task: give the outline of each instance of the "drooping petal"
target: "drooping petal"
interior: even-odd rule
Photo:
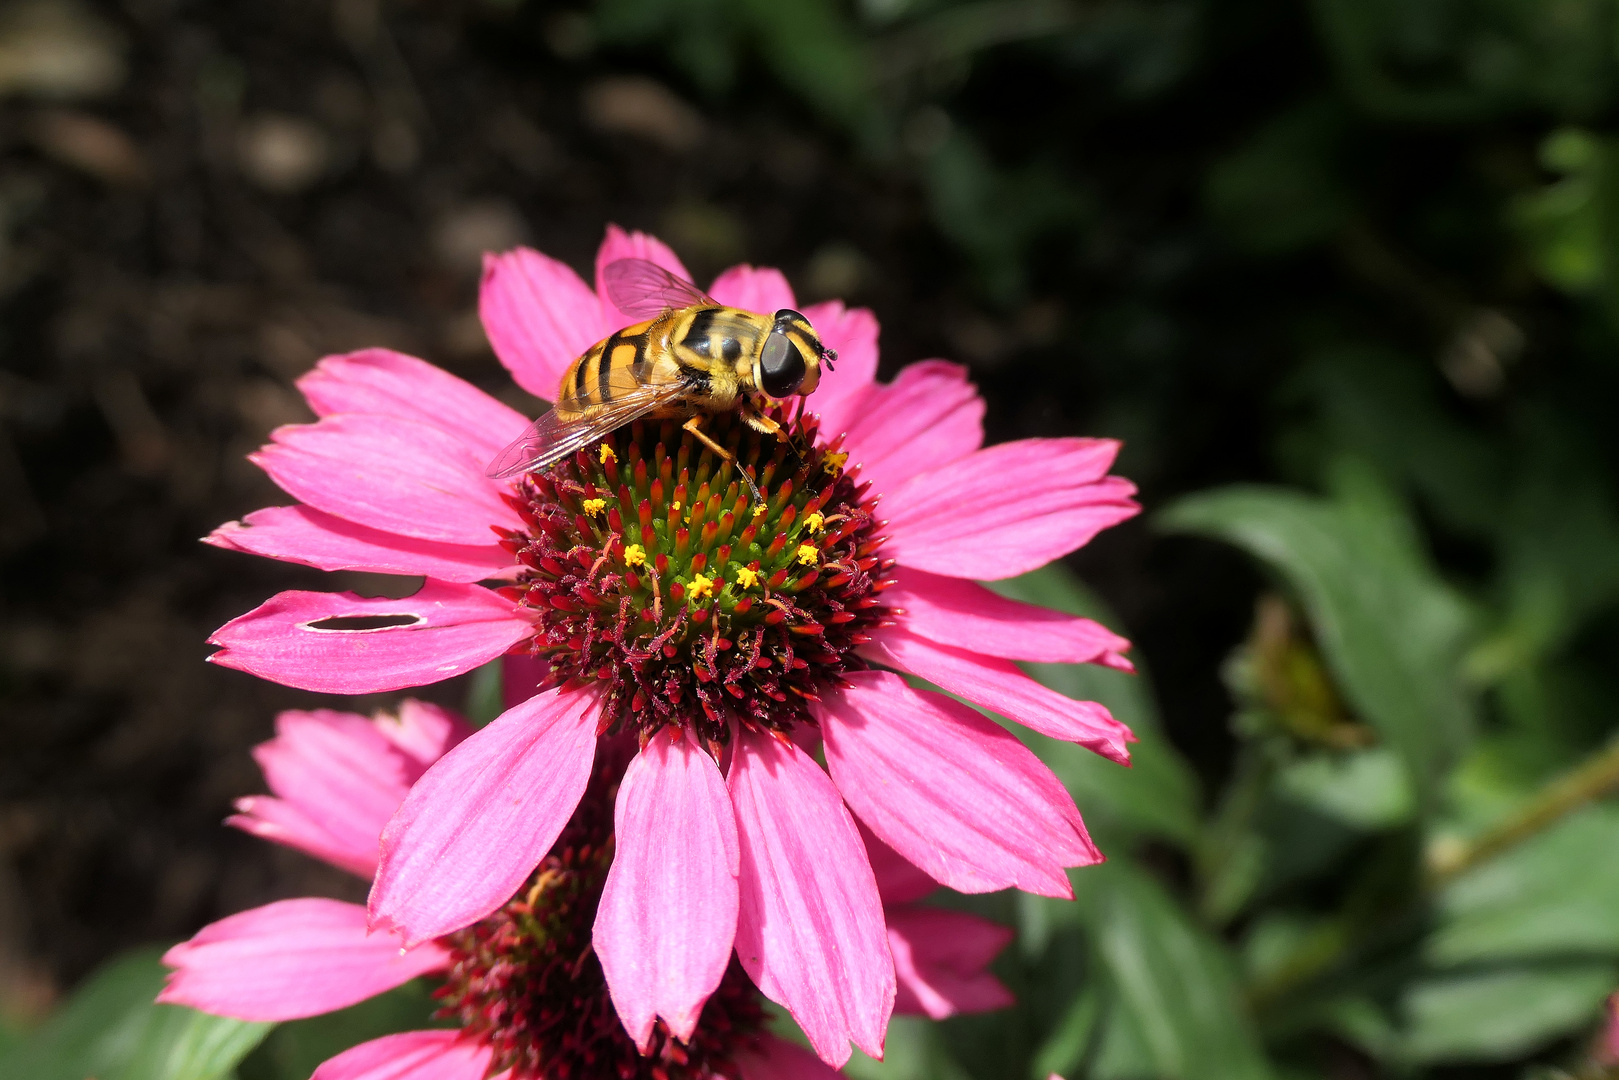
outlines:
[[[429,424],[459,438],[477,458],[486,462],[524,431],[529,421],[523,415],[469,383],[425,361],[387,349],[373,348],[343,355],[327,356],[296,382],[318,417],[344,412],[385,415]]]
[[[995,957],[1015,936],[1012,930],[970,914],[908,904],[887,911],[889,938],[899,985],[895,1012],[926,1015],[935,1020],[958,1014],[989,1011],[1010,1006],[1015,1000],[1004,984],[986,970]]]
[[[216,547],[250,553],[330,571],[353,570],[437,578],[448,582],[469,583],[490,579],[516,565],[511,555],[494,543],[475,546],[422,540],[363,526],[307,506],[268,507],[249,514],[242,522],[227,522],[203,540]]]
[[[655,734],[629,765],[618,792],[615,819],[615,853],[598,908],[593,939],[615,1007],[630,1036],[644,1052],[650,1047],[656,1017],[663,1017],[674,1037],[689,1041],[704,1003],[725,974],[735,937],[738,905],[738,846],[735,819],[724,780],[714,760],[696,744],[694,736],[676,730],[672,740],[667,731]]]
[[[822,436],[829,438],[849,429],[867,392],[875,380],[878,361],[878,321],[867,308],[847,309],[837,300],[809,306],[803,311],[826,347],[837,352],[837,360],[833,372],[823,372],[819,385],[807,400],[807,409],[822,416]]]
[[[743,1080],[842,1080],[843,1074],[801,1047],[771,1035],[761,1035],[736,1054],[735,1059]]]
[[[842,447],[850,453],[850,463],[861,465],[860,480],[872,482],[874,492],[891,492],[912,477],[959,461],[978,449],[983,441],[984,402],[961,365],[930,359],[904,367],[893,383],[872,385],[846,423],[848,437]],[[828,427],[828,437],[838,432]]]
[[[1084,545],[1098,532],[1139,512],[1133,483],[1105,474],[1119,448],[1114,440],[1068,438],[1023,440],[989,447],[945,467],[915,477],[886,495],[881,508],[889,523],[890,545],[884,552],[906,566],[957,577],[994,581],[1033,570]]]
[[[908,860],[901,856],[879,838],[863,823],[856,819],[856,823],[862,837],[885,908],[921,899],[937,890],[940,884]]]
[[[503,707],[509,709],[533,696],[549,671],[550,664],[544,657],[523,653],[508,654],[502,658],[502,685]]]
[[[360,1044],[326,1061],[315,1070],[310,1080],[483,1080],[489,1068],[492,1052],[488,1045],[457,1030],[429,1030],[389,1035]]]
[[[1115,720],[1101,703],[1076,700],[1040,684],[1022,672],[1011,662],[928,641],[899,626],[880,631],[879,639],[867,648],[888,664],[921,677],[984,708],[1057,739],[1076,743],[1121,764],[1129,764],[1128,743],[1135,738],[1127,726]]]
[[[407,774],[411,784],[437,760],[471,734],[473,729],[461,716],[434,703],[408,698],[400,702],[394,714],[380,713],[373,720],[379,731],[412,762],[412,771]]]
[[[409,944],[444,935],[475,922],[504,904],[549,850],[582,796],[592,768],[600,700],[590,691],[556,688],[528,699],[458,745],[426,771],[383,831],[381,863],[368,903],[373,927],[395,929]]]
[[[1046,766],[1010,734],[969,707],[941,695],[913,690],[892,672],[869,671],[847,675],[851,688],[829,694],[815,710],[824,732],[829,769],[844,799],[871,831],[935,879],[961,892],[980,893],[1012,886],[1044,896],[1073,896],[1064,868],[1101,862],[1071,797]]]
[[[736,812],[741,854],[740,902],[735,949],[744,968],[765,996],[787,1007],[823,1060],[839,1067],[850,1057],[849,1041],[879,1058],[896,987],[879,896],[859,833],[827,775],[797,747],[766,734],[744,731],[737,737],[728,782]]]
[[[424,423],[375,415],[339,414],[310,425],[287,425],[272,432],[272,442],[250,456],[286,492],[311,506],[354,523],[416,539],[476,547],[489,543],[492,526],[521,529],[522,519],[501,498],[502,488],[484,475],[485,464],[456,437]]]
[[[608,264],[623,258],[637,258],[651,261],[687,281],[691,281],[691,276],[679,259],[667,245],[653,236],[637,231],[627,233],[614,223],[607,226],[605,238],[598,250],[595,269],[596,292],[599,297],[602,320],[607,329],[603,334],[633,323],[638,320],[619,311],[606,294],[602,272]]]
[[[202,929],[193,938],[168,950],[162,961],[173,969],[158,1001],[189,1006],[211,1014],[252,1021],[285,1021],[342,1009],[447,965],[449,952],[435,941],[402,951],[399,941],[384,934],[367,935],[365,908],[330,899],[302,898],[273,903],[225,918]]]
[[[796,307],[797,302],[786,278],[779,270],[772,268],[757,268],[747,264],[741,264],[728,269],[718,276],[709,290],[709,295],[722,304],[757,313],[772,314],[779,309]]]
[[[883,595],[883,602],[903,611],[900,622],[909,632],[934,642],[1006,659],[1059,663],[1096,663],[1130,672],[1134,666],[1122,655],[1131,642],[1092,620],[1005,598],[971,581],[898,566],[890,574],[898,583]]]
[[[313,712],[285,711],[276,718],[277,737],[255,748],[253,754],[276,798],[253,796],[237,802],[240,813],[228,821],[244,830],[301,849],[369,880],[375,871],[380,833],[425,766],[400,750],[378,725],[356,714],[321,709]]]
[[[441,583],[430,579],[412,597],[364,599],[354,594],[294,591],[279,593],[258,608],[224,625],[211,636],[208,643],[223,647],[207,660],[301,689],[344,694],[370,693],[431,684],[465,672],[504,653],[508,648],[532,634],[532,626],[516,614],[516,605],[494,592],[475,585]]]
[[[520,387],[544,400],[555,400],[562,376],[574,359],[610,332],[594,293],[571,267],[531,249],[521,247],[499,255],[485,254],[479,297],[480,316],[493,351]]]

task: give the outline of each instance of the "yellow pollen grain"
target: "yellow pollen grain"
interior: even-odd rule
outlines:
[[[606,503],[604,499],[596,498],[583,500],[582,508],[585,513],[592,516],[599,514],[605,509]]]
[[[627,566],[640,566],[646,563],[645,549],[640,544],[630,544],[625,547],[624,554],[624,561]]]
[[[736,572],[736,585],[742,589],[748,589],[754,587],[760,578],[758,572],[748,567],[741,567]]]
[[[682,503],[679,500],[671,502],[670,506],[671,512],[678,514],[682,507]]]
[[[818,550],[815,546],[806,543],[799,546],[796,552],[796,558],[798,562],[804,565],[812,565],[816,563],[818,558]]]
[[[824,530],[824,516],[818,512],[812,512],[805,517],[805,526],[811,533],[818,533]]]
[[[695,600],[711,594],[713,590],[714,580],[700,573],[695,575],[687,590],[688,595]]]
[[[834,474],[843,468],[849,457],[849,452],[838,451],[825,454],[823,465],[826,472]]]
[[[610,460],[616,461],[617,456],[613,449],[608,445],[604,443],[600,449],[600,461],[604,464]]]

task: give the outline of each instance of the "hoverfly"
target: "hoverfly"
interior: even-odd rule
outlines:
[[[742,420],[758,431],[782,436],[782,427],[763,412],[762,405],[816,389],[823,363],[829,371],[837,354],[825,348],[805,316],[788,308],[766,315],[721,305],[691,284],[648,260],[632,258],[613,261],[602,270],[607,296],[621,312],[645,320],[615,332],[576,359],[564,374],[553,406],[491,462],[486,473],[496,480],[540,470],[639,418],[688,417],[683,427],[727,462],[735,457],[700,429],[702,417],[739,407]],[[752,478],[741,472],[755,499],[761,499]]]

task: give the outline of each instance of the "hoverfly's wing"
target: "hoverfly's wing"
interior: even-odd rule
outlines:
[[[637,319],[653,319],[665,312],[695,306],[718,306],[717,302],[702,293],[696,286],[648,260],[636,258],[627,258],[614,261],[603,268],[602,277],[608,299],[623,313]]]
[[[639,381],[628,368],[614,373],[604,388],[610,397],[605,403],[583,406],[585,414],[562,420],[558,409],[542,415],[517,439],[503,450],[488,466],[486,473],[491,479],[504,479],[541,469],[595,443],[613,431],[661,407],[677,402],[687,391],[684,382],[648,383]],[[571,412],[580,407],[576,401],[564,399],[560,404]]]

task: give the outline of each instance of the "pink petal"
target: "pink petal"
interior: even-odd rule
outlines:
[[[828,766],[844,799],[870,830],[937,881],[963,892],[980,893],[1012,886],[1044,896],[1073,896],[1064,868],[1101,862],[1070,796],[1047,767],[1009,733],[969,707],[937,693],[914,691],[892,672],[868,671],[847,676],[853,687],[829,694],[815,710],[824,732]]]
[[[463,1036],[459,1030],[430,1030],[389,1035],[360,1044],[326,1061],[315,1070],[311,1080],[482,1080],[490,1067],[491,1048],[479,1040]]]
[[[535,696],[505,713],[444,756],[421,777],[383,832],[381,865],[369,899],[373,927],[395,929],[411,944],[444,935],[476,922],[507,902],[553,845],[586,788],[594,757],[599,698],[589,691],[557,688]]]
[[[238,801],[239,814],[228,822],[254,834],[303,850],[369,880],[375,871],[380,834],[426,765],[403,753],[378,725],[356,714],[320,710],[312,712],[285,711],[276,718],[277,737],[255,748],[255,758],[277,798],[251,797]]]
[[[487,461],[523,432],[529,419],[471,384],[423,360],[385,349],[375,348],[325,358],[296,382],[318,417],[344,412],[377,414],[427,423],[459,438],[478,459]]]
[[[725,975],[735,938],[738,904],[738,845],[735,818],[720,769],[690,734],[672,729],[655,735],[631,762],[618,791],[615,819],[616,849],[595,920],[594,941],[616,1009],[631,1037],[644,1052],[649,1048],[656,1018],[662,1016],[676,1038],[689,1041],[704,1003]]]
[[[867,308],[847,309],[837,300],[808,306],[803,312],[817,332],[825,346],[838,353],[834,371],[823,373],[817,390],[807,398],[807,410],[821,414],[823,437],[829,439],[853,426],[861,403],[877,376],[879,323]]]
[[[480,315],[492,349],[520,387],[544,400],[555,400],[562,377],[573,360],[610,332],[594,293],[569,266],[526,247],[485,257],[479,300]]]
[[[890,545],[883,553],[908,566],[956,577],[996,580],[1033,570],[1087,543],[1098,531],[1138,513],[1134,484],[1105,474],[1119,448],[1113,439],[1024,439],[984,449],[945,467],[917,476],[886,495],[881,507],[889,522]]]
[[[492,526],[521,529],[521,518],[501,497],[506,488],[484,477],[485,461],[466,448],[457,437],[424,423],[374,415],[344,414],[328,417],[312,425],[285,425],[272,433],[272,442],[250,457],[285,491],[311,506],[354,523],[416,539],[481,548],[490,541]]]
[[[958,461],[982,446],[984,401],[968,378],[965,367],[938,359],[907,365],[893,383],[872,385],[849,420],[844,449],[850,452],[850,463],[861,465],[860,480],[871,482],[876,493],[892,491],[914,476]],[[838,433],[828,428],[828,437]]]
[[[887,911],[890,944],[894,957],[899,986],[895,1011],[926,1015],[935,1020],[958,1014],[982,1012],[1007,1007],[1016,1001],[1008,989],[985,969],[1015,935],[1007,928],[970,914],[913,905]]]
[[[190,940],[168,950],[162,961],[174,969],[157,1001],[190,1006],[207,1013],[252,1021],[280,1021],[309,1017],[347,1007],[447,965],[450,953],[435,941],[404,951],[396,938],[367,934],[365,908],[329,899],[303,898],[277,902],[234,915],[205,927]]]
[[[1123,765],[1129,764],[1128,744],[1135,736],[1100,703],[1074,700],[1031,679],[1011,662],[928,641],[899,626],[879,631],[879,639],[867,648],[888,664],[927,680],[982,707],[1056,739],[1076,743]]]
[[[743,730],[737,736],[728,782],[736,811],[741,853],[740,906],[735,949],[744,968],[765,996],[787,1007],[823,1060],[839,1067],[850,1057],[849,1041],[879,1058],[896,987],[879,895],[858,831],[827,775],[796,746],[762,733]]]
[[[328,570],[355,570],[406,575],[424,575],[446,581],[468,583],[490,579],[514,566],[513,557],[495,543],[473,546],[421,540],[358,525],[307,506],[269,507],[249,514],[242,522],[227,522],[203,540],[211,545]]]
[[[615,224],[609,224],[596,258],[596,292],[599,297],[602,322],[607,328],[603,335],[639,320],[621,313],[606,296],[602,274],[605,267],[612,262],[625,258],[638,258],[651,261],[687,281],[692,280],[689,272],[670,248],[658,239],[638,231],[626,233]]]
[[[867,826],[856,820],[885,907],[921,899],[935,891],[940,885],[919,868],[901,856],[869,830]]]
[[[784,275],[775,268],[756,268],[745,263],[728,269],[717,277],[709,291],[709,296],[723,304],[753,312],[769,314],[784,308],[795,309],[797,303],[790,285]]]
[[[901,610],[900,625],[910,632],[934,642],[1008,659],[1058,663],[1096,662],[1128,672],[1134,668],[1122,654],[1131,647],[1129,641],[1092,620],[1005,598],[971,581],[898,566],[891,574],[898,584],[883,594],[883,602]]]
[[[327,693],[361,694],[426,685],[460,674],[493,659],[533,633],[532,626],[517,615],[514,603],[477,585],[441,583],[430,579],[412,597],[364,599],[352,593],[288,591],[278,594],[258,608],[224,625],[211,636],[208,643],[223,647],[207,660],[290,686]],[[331,620],[398,619],[398,624],[371,628],[321,625]]]
[[[770,1035],[762,1035],[753,1040],[747,1047],[736,1054],[735,1061],[743,1080],[842,1080],[843,1074],[824,1063],[813,1054],[798,1046]]]

